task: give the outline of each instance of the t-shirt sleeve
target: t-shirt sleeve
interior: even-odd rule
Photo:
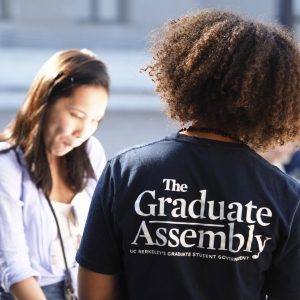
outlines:
[[[278,251],[274,255],[272,267],[269,271],[267,277],[267,288],[268,294],[278,300],[300,300],[300,286],[299,282],[300,268],[300,206],[298,205],[293,218],[290,228],[288,237],[284,243],[280,246]]]
[[[115,185],[112,174],[110,164],[108,163],[103,172],[98,183],[93,197],[80,246],[76,256],[76,259],[79,264],[85,268],[98,273],[109,274],[115,274],[119,272],[121,268],[120,257],[120,253],[114,228],[113,211],[114,207]]]

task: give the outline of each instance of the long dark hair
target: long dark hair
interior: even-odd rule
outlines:
[[[20,147],[23,152],[31,178],[38,188],[41,188],[46,195],[50,194],[52,187],[52,180],[43,138],[43,130],[44,118],[49,108],[58,98],[71,96],[75,89],[83,85],[101,86],[109,93],[109,78],[105,64],[97,58],[92,52],[85,50],[70,49],[56,53],[46,61],[36,76],[22,106],[17,113],[15,117],[0,135],[0,141],[6,141],[11,145],[1,153]],[[88,156],[85,142],[80,146],[75,148],[60,159],[66,171],[66,179],[67,183],[75,193],[81,191],[86,185],[88,178],[96,178]]]

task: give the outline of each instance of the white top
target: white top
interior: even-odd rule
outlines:
[[[64,270],[60,267],[52,264],[53,256],[51,250],[56,248],[57,228],[52,214],[46,199],[43,193],[32,181],[28,172],[21,148],[16,151],[11,151],[0,155],[0,238],[0,285],[8,292],[11,285],[33,276],[36,277],[41,287],[42,286],[58,282],[64,279]],[[89,179],[86,187],[83,192],[90,196],[88,201],[82,197],[82,193],[76,194],[72,201],[72,205],[78,222],[78,227],[82,233],[84,227],[92,195],[94,191],[97,181],[93,179]],[[106,161],[105,154],[102,146],[95,137],[91,137],[88,142],[87,149],[91,163],[98,179],[105,165]],[[77,271],[78,263],[77,266],[70,271],[76,285]],[[7,143],[0,143],[0,150],[9,147]],[[16,159],[18,155],[20,162]],[[67,256],[72,256],[67,253]]]
[[[64,203],[56,201],[51,202],[57,217],[60,228],[61,234],[63,240],[64,246],[67,262],[69,268],[74,268],[76,265],[75,256],[79,246],[82,234],[82,231],[79,225],[78,217],[74,208],[73,201],[81,201],[89,203],[90,197],[88,193],[84,190],[76,195],[71,203]],[[60,239],[59,239],[58,230],[56,237],[52,244],[52,246],[50,251],[51,255],[51,261],[53,265],[65,271],[65,264],[62,251]]]

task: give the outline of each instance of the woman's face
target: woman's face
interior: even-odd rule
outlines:
[[[45,146],[48,156],[62,156],[66,154],[76,147],[80,146],[84,142],[95,132],[100,121],[103,117],[107,106],[108,95],[106,90],[103,87],[83,85],[76,88],[71,96],[58,98],[54,105],[47,112],[43,134]]]

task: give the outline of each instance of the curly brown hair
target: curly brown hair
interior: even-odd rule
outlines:
[[[265,150],[273,146],[299,138],[300,116],[300,53],[297,43],[290,32],[278,25],[264,24],[241,16],[232,12],[213,10],[201,10],[167,23],[153,35],[151,51],[153,55],[153,61],[146,69],[156,84],[156,90],[167,104],[167,115],[184,126],[191,123],[195,126],[204,126],[224,131],[246,143],[256,150]]]

